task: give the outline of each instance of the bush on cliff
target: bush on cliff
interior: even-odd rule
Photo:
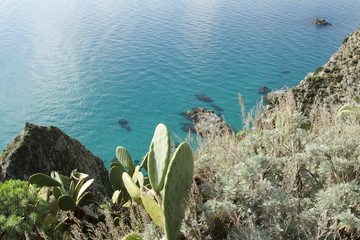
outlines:
[[[39,198],[38,193],[38,189],[32,186],[30,186],[28,182],[17,180],[9,180],[5,182],[0,182],[0,195],[1,199],[0,210],[0,239],[38,239],[40,234],[44,234],[52,227],[45,222],[45,218],[49,211],[47,202]]]
[[[309,121],[298,112],[285,112],[273,122],[275,126],[272,130],[250,131],[240,139],[232,136],[204,140],[196,153],[196,186],[193,190],[193,197],[190,202],[191,207],[185,227],[188,239],[356,239],[360,234],[360,168],[360,126],[356,121],[343,123],[332,116],[324,114],[324,118],[311,123],[311,128],[302,126]]]

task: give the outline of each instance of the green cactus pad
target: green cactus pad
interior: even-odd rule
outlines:
[[[170,163],[168,171],[166,177],[164,186],[163,199],[163,208],[165,223],[165,233],[168,240],[173,240],[178,238],[179,233],[182,221],[184,217],[186,200],[187,196],[192,184],[194,163],[193,162],[193,157],[191,147],[186,143],[181,143],[177,149]]]
[[[120,200],[121,190],[118,190],[114,191],[114,192],[112,196],[112,203],[115,204],[119,204],[120,202]]]
[[[147,169],[148,163],[148,157],[149,153],[150,152],[146,153],[144,157],[143,156],[142,161],[140,167],[140,168],[144,168],[147,172],[149,170]]]
[[[77,180],[77,183],[74,189],[73,198],[76,199],[78,198],[79,194],[79,192],[85,181],[84,177],[82,180],[81,178],[78,182]]]
[[[109,167],[110,170],[113,166],[116,166],[120,168],[124,173],[126,170],[122,164],[120,162],[116,161],[114,163],[113,161],[110,165],[110,169]]]
[[[148,192],[146,188],[142,188],[140,197],[145,209],[153,220],[155,224],[161,228],[162,229],[164,229],[164,217],[161,206],[161,202],[159,201],[160,197],[156,198],[157,193],[151,190],[149,191]]]
[[[62,195],[58,200],[58,204],[60,209],[66,211],[70,211],[68,210],[74,211],[76,208],[76,204],[74,200],[71,196],[66,194],[67,195]]]
[[[76,197],[75,195],[76,199],[77,199],[81,198],[85,193],[86,191],[91,185],[94,181],[94,179],[91,179],[87,181],[83,184],[78,192],[76,190],[77,194]]]
[[[60,187],[53,187],[52,190],[53,190],[53,194],[57,200],[63,193],[61,191]]]
[[[30,176],[29,181],[31,184],[35,184],[40,187],[45,187],[43,186],[50,187],[61,186],[61,183],[59,182],[47,175],[42,173],[37,173]]]
[[[71,172],[70,179],[75,179],[79,181],[81,179],[87,179],[85,178],[89,177],[89,175],[84,173],[78,172],[76,171],[78,170],[74,170]]]
[[[78,199],[77,204],[77,205],[81,207],[93,203],[93,197],[92,193],[88,192],[87,192],[84,194]]]
[[[116,156],[120,163],[129,170],[130,173],[134,172],[134,168],[135,170],[131,156],[127,150],[124,147],[120,146],[116,148]]]
[[[129,234],[122,239],[124,240],[143,240],[143,238],[139,235],[135,233],[131,233],[133,234]]]
[[[138,182],[140,187],[143,187],[144,185],[144,176],[142,172],[139,172],[138,175]]]
[[[122,179],[124,183],[124,185],[127,191],[131,197],[135,202],[140,203],[140,190],[139,188],[127,172],[124,172],[122,175]]]
[[[160,123],[156,128],[152,140],[149,151],[148,158],[148,173],[151,185],[155,192],[159,192],[161,191],[164,183],[165,175],[166,174],[170,159],[170,153],[171,141],[169,133],[167,127],[163,124]]]
[[[136,184],[138,181],[138,179],[140,171],[140,166],[136,166],[135,169],[134,173],[133,174],[132,179]]]
[[[124,188],[123,182],[122,179],[122,175],[124,171],[122,169],[115,165],[110,169],[109,176],[110,182],[112,186],[113,190],[123,190]]]

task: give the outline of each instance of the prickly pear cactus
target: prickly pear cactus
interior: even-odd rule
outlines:
[[[122,169],[117,166],[113,166],[110,170],[109,175],[109,179],[111,184],[114,191],[117,190],[122,190],[124,189],[124,185],[122,179],[123,169]]]
[[[180,231],[181,224],[184,217],[185,211],[185,207],[187,196],[192,184],[193,172],[194,167],[192,151],[190,146],[186,143],[182,143],[177,149],[170,163],[168,171],[166,177],[164,186],[163,203],[163,212],[165,221],[164,228],[166,236],[168,240],[174,240],[178,238]]]
[[[131,156],[127,150],[124,147],[120,146],[116,148],[116,156],[120,163],[129,170],[130,173],[134,172],[134,167],[133,162]]]
[[[165,175],[166,174],[170,159],[170,153],[171,141],[169,133],[167,128],[164,124],[160,123],[156,128],[153,136],[148,155],[148,173],[151,185],[154,191],[159,192],[161,191],[164,183]]]
[[[41,173],[37,173],[30,176],[29,181],[31,184],[35,184],[40,187],[45,187],[43,186],[50,187],[61,186],[61,183],[52,178],[45,174]]]
[[[132,179],[128,173],[126,172],[125,171],[122,175],[122,180],[123,178],[124,185],[127,191],[131,197],[135,202],[140,203],[140,189]]]
[[[161,205],[161,197],[156,195],[158,194],[152,190],[149,190],[144,187],[142,188],[141,189],[141,193],[140,197],[145,209],[152,219],[153,219],[154,223],[162,229],[164,229],[164,217]]]

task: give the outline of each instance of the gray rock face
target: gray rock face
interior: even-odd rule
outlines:
[[[30,123],[26,123],[25,129],[7,146],[0,156],[0,181],[4,181],[10,179],[16,179],[27,180],[33,174],[39,172],[48,174],[52,171],[57,171],[64,175],[69,176],[72,170],[76,169],[87,174],[95,180],[90,189],[99,200],[112,194],[111,186],[108,177],[108,172],[101,159],[95,156],[78,141],[70,137],[59,129],[52,126],[48,127],[38,126]]]
[[[213,111],[205,109],[206,108],[197,108],[186,112],[186,115],[191,118],[194,119],[195,124],[194,127],[195,131],[199,133],[200,135],[205,137],[210,135],[221,136],[222,136],[229,133],[233,133],[232,129],[223,119],[216,115]]]

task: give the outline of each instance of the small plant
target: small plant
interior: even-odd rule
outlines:
[[[315,70],[314,75],[316,75],[324,69],[324,67],[322,66],[320,67],[319,67]]]
[[[337,117],[342,121],[345,121],[345,119],[351,116],[353,116],[358,120],[360,120],[360,107],[354,106],[350,104],[345,104],[339,109],[337,113]]]
[[[310,75],[306,77],[306,80],[313,82],[316,82],[321,81],[325,78],[324,77],[317,75]]]
[[[39,235],[39,232],[45,233],[50,231],[52,227],[52,223],[48,217],[49,211],[48,202],[47,202],[40,198],[38,194],[39,188],[32,186],[27,182],[18,180],[9,180],[0,184],[0,194],[1,198],[0,211],[0,239],[25,239],[27,237],[31,239],[38,239]]]
[[[60,174],[54,171],[51,173],[51,177],[45,174],[41,173],[37,173],[33,175],[29,178],[29,182],[36,185],[40,187],[47,187],[52,189],[52,193],[56,200],[60,209],[64,211],[74,211],[78,208],[92,203],[93,197],[91,193],[86,191],[91,185],[95,179],[85,180],[90,176],[83,173],[78,172],[74,170],[69,177]]]

